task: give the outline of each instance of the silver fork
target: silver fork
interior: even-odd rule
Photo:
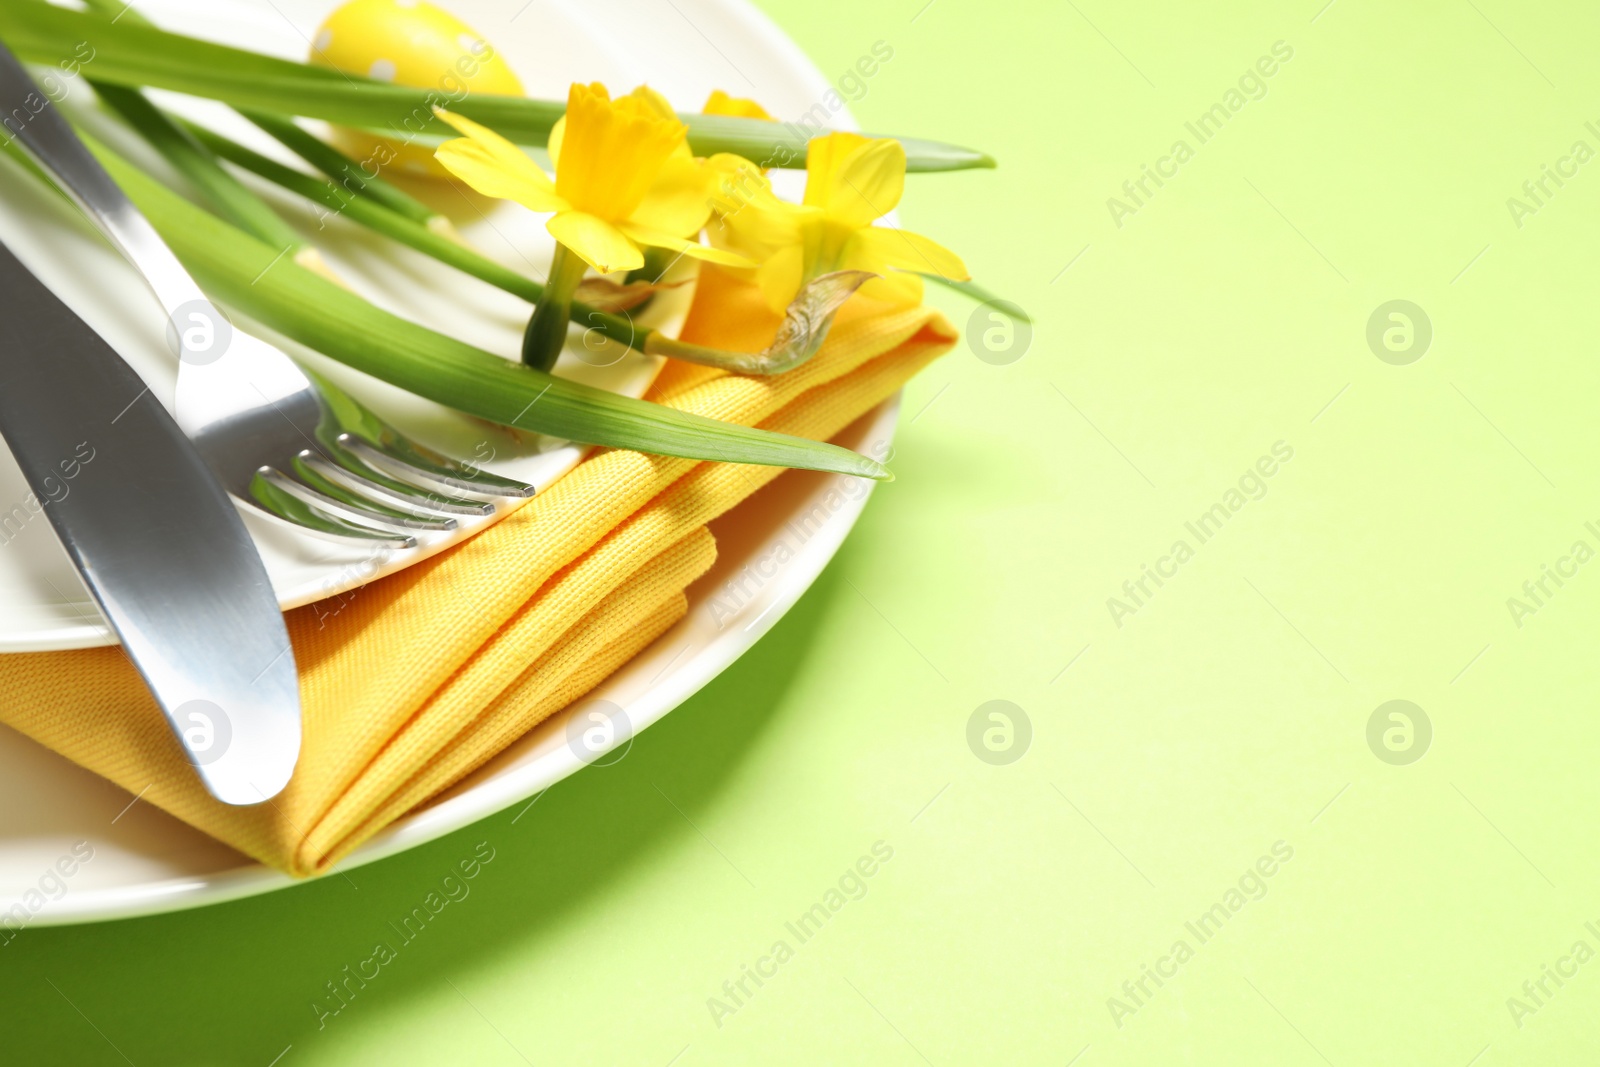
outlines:
[[[149,222],[103,168],[12,53],[0,43],[0,114],[26,116],[42,106],[17,128],[8,120],[7,127],[42,167],[51,173],[108,239],[144,277],[168,315],[167,341],[180,360],[174,417],[227,491],[265,514],[328,538],[406,548],[417,545],[417,532],[454,530],[460,518],[486,516],[495,512],[494,499],[531,497],[534,487],[455,462],[409,439],[323,377],[306,372],[274,346],[234,328],[209,300]]]

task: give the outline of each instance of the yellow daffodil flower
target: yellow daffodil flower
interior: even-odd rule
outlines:
[[[557,171],[553,182],[527,154],[496,133],[460,115],[438,110],[439,117],[465,136],[442,144],[436,154],[439,163],[475,190],[487,196],[513,200],[536,212],[553,214],[546,226],[553,238],[601,274],[635,269],[643,265],[642,246],[665,248],[698,259],[735,266],[751,266],[750,261],[733,252],[701,245],[693,240],[710,217],[709,173],[689,154],[685,127],[656,94],[645,88],[613,101],[603,85],[572,85],[566,113],[548,146]]]
[[[860,290],[868,296],[898,304],[916,305],[922,301],[922,280],[917,273],[937,274],[956,282],[969,280],[968,270],[957,255],[932,240],[910,232],[872,225],[898,205],[903,193],[906,164],[905,150],[897,141],[836,132],[812,140],[808,146],[806,187],[802,206],[764,198],[750,200],[742,209],[728,213],[711,233],[715,242],[761,263],[755,276],[771,310],[782,313],[805,284],[824,274],[842,270],[862,270],[881,275]]]
[[[753,99],[733,97],[718,88],[712,92],[702,110],[702,114],[727,116],[770,121],[775,121],[772,115]]]
[[[778,121],[763,106],[753,99],[733,97],[719,88],[712,91],[702,109],[704,115],[733,117],[774,122]],[[725,165],[722,169],[737,182],[743,170],[752,170],[762,173],[769,167],[778,162],[779,150],[775,148],[771,158],[764,159],[758,167],[736,156],[732,158],[748,165],[743,168]],[[783,148],[784,162],[789,158],[789,151]],[[729,184],[726,178],[722,184],[726,188]],[[714,161],[723,157],[712,157]]]

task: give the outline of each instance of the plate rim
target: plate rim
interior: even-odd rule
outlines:
[[[182,876],[122,887],[74,890],[33,916],[30,927],[55,927],[121,920],[208,907],[306,885],[409,851],[497,814],[570,776],[588,764],[564,744],[515,764],[465,789],[398,819],[325,872],[310,878],[296,878],[256,861],[204,875]],[[710,642],[628,704],[633,729],[593,755],[601,757],[665,717],[738,660],[787,615],[830,564],[864,512],[879,483],[865,481],[866,491],[853,499],[846,493],[844,506],[793,557],[751,626],[726,631],[729,640]],[[845,433],[892,446],[898,425],[903,392],[897,392],[858,419]],[[575,708],[603,693],[615,674],[579,700],[552,714],[534,729],[568,718]],[[691,602],[689,616],[635,656],[630,664],[670,640],[698,606]],[[851,478],[832,474],[822,484],[833,486]]]

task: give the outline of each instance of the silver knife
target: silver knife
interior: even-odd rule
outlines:
[[[41,507],[124,649],[152,692],[209,791],[226,804],[260,804],[280,792],[294,770],[301,742],[300,700],[294,654],[263,564],[232,502],[182,431],[130,365],[0,244],[0,430]]]

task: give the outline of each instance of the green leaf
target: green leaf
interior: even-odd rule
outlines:
[[[184,120],[181,127],[212,153],[327,209],[320,215],[342,216],[534,304],[544,291],[540,284],[406,216],[391,211],[376,201],[362,197],[324,179],[298,171],[202,126]]]
[[[77,64],[92,70],[94,78],[135,87],[149,86],[220,100],[242,110],[302,116],[374,130],[406,141],[454,136],[452,131],[432,115],[433,105],[447,106],[523,145],[545,145],[554,122],[565,112],[565,103],[476,93],[454,98],[442,91],[409,88],[211,43],[123,20],[36,3],[5,0],[0,3],[0,36],[22,57],[33,62]],[[685,114],[690,145],[699,156],[730,151],[767,166],[804,167],[806,142],[823,131],[804,126],[731,117]],[[993,159],[980,152],[936,142],[902,138],[910,171],[945,171],[995,166]],[[81,45],[94,49],[90,60],[77,52]]]
[[[290,118],[257,111],[247,111],[245,117],[284,146],[346,190],[370,198],[387,209],[422,225],[427,225],[443,217],[379,175],[377,166],[370,174],[358,163],[304,129]]]
[[[90,80],[102,99],[120,113],[205,192],[223,217],[268,242],[279,246],[297,240],[292,231],[271,231],[276,218],[270,207],[239,183],[206,152],[200,151],[179,132],[174,121],[157,110],[135,90]],[[243,116],[335,181],[425,225],[440,216],[375,173],[369,176],[339,151],[302,129],[293,119],[254,111]],[[122,0],[85,0],[86,7],[96,14],[144,26],[155,25]]]
[[[124,86],[90,81],[101,100],[143,136],[169,163],[189,180],[217,212],[235,225],[272,246],[297,252],[305,246],[304,239],[252,191],[244,186],[217,162],[215,158],[138,91]]]
[[[1031,324],[1033,320],[1017,305],[996,296],[975,282],[971,281],[957,281],[935,273],[921,272],[914,272],[927,279],[960,293],[981,304],[997,303],[1004,305],[1010,315],[1019,321]]]
[[[118,114],[197,188],[218,214],[273,246],[299,251],[305,243],[269,206],[235,178],[163,112],[135,88],[96,81],[90,77],[90,84],[105,105]],[[116,0],[85,0],[89,9],[107,17],[125,18],[145,24],[141,16]]]

